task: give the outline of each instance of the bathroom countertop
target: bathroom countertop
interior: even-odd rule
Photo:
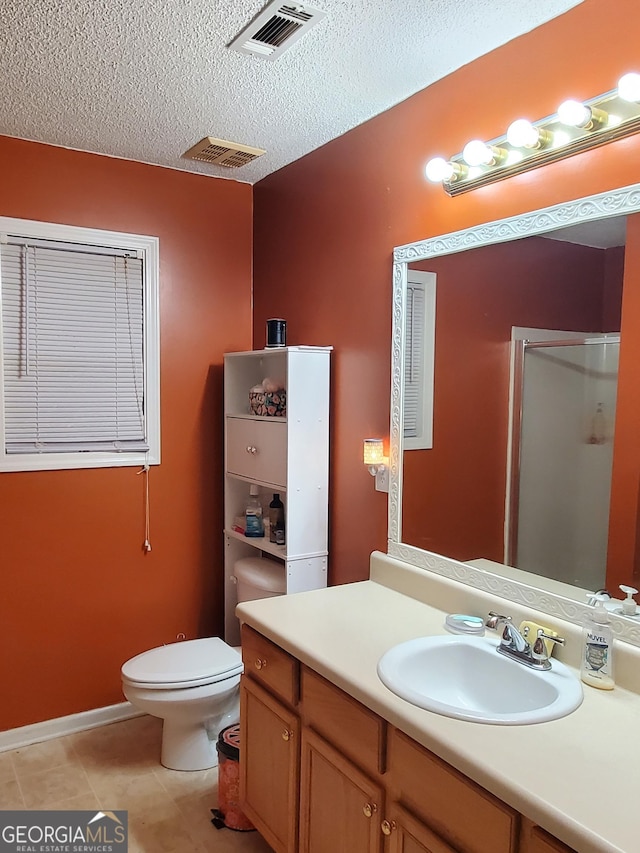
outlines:
[[[640,831],[636,826],[635,810],[640,799],[640,741],[640,694],[617,685],[613,691],[603,691],[584,686],[584,702],[575,712],[559,720],[523,726],[488,725],[457,720],[417,708],[393,694],[379,680],[375,669],[380,656],[394,645],[414,637],[446,633],[442,624],[447,610],[441,606],[457,597],[461,606],[448,610],[483,614],[498,603],[506,613],[519,617],[514,605],[406,566],[393,558],[374,553],[371,565],[371,580],[240,604],[236,612],[241,619],[454,767],[580,853],[639,853]],[[544,622],[562,630],[576,662],[580,633],[577,627],[546,616]],[[640,672],[640,650],[625,646],[624,672]]]

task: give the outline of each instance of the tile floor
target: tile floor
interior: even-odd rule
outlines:
[[[0,753],[0,809],[77,809],[128,810],[129,834],[129,853],[271,853],[271,849],[257,832],[236,832],[226,828],[216,830],[211,823],[210,809],[216,807],[217,769],[195,772],[183,772],[168,770],[159,764],[161,720],[148,716],[144,716],[6,752]]]

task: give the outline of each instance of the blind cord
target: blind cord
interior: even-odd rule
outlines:
[[[146,463],[136,474],[144,474],[145,487],[145,539],[143,545],[143,549],[145,553],[151,552],[152,548],[150,541],[150,508],[149,485],[149,474],[150,468],[149,464]]]

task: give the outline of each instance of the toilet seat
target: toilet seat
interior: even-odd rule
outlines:
[[[219,638],[213,637],[173,643],[168,645],[157,647],[133,657],[124,664],[121,671],[123,682],[136,687],[159,690],[177,689],[203,686],[239,676],[243,670],[243,663],[239,653]]]

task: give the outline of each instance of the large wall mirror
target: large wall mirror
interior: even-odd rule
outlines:
[[[605,587],[620,599],[619,583],[637,586],[634,558],[606,572],[619,550],[616,541],[636,512],[610,504],[612,469],[621,461],[615,438],[620,351],[624,346],[622,302],[625,281],[640,277],[625,267],[627,234],[640,232],[640,184],[397,248],[394,253],[389,530],[389,553],[421,567],[574,621],[583,619],[588,592]],[[640,619],[613,615],[617,635],[640,645]],[[425,372],[420,381],[424,399],[412,409],[416,373],[414,339],[426,349]],[[414,303],[415,291],[426,285],[429,291],[423,303]]]

